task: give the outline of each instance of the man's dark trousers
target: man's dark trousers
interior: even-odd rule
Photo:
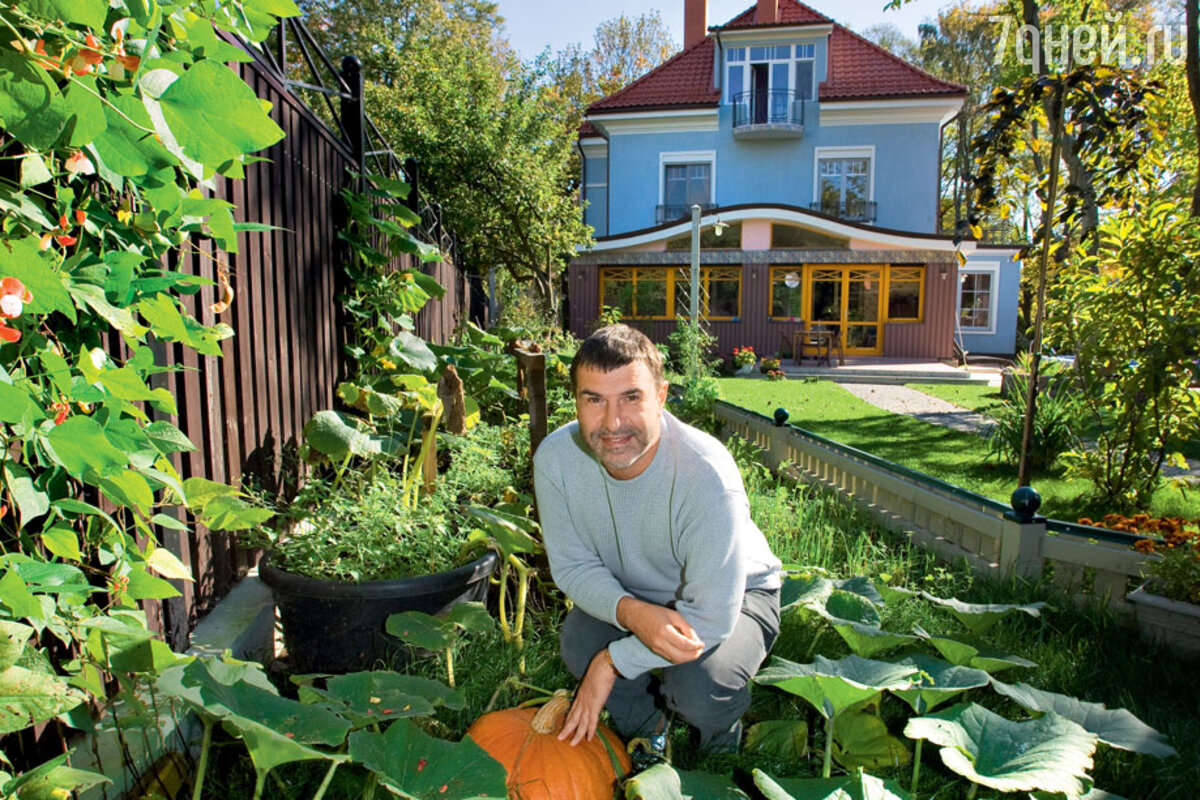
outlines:
[[[748,590],[743,599],[741,613],[730,636],[718,646],[706,652],[696,661],[664,667],[657,681],[651,672],[632,679],[617,679],[606,705],[615,726],[624,738],[642,736],[659,731],[665,718],[656,697],[659,693],[667,709],[674,711],[699,730],[701,746],[716,750],[736,750],[740,730],[740,720],[750,703],[749,681],[758,670],[770,649],[778,632],[780,619],[779,590]],[[615,640],[626,637],[629,633],[592,617],[576,607],[568,613],[559,636],[562,658],[576,679],[582,677],[595,654]]]

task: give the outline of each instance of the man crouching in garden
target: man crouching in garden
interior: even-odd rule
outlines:
[[[711,752],[737,750],[750,692],[747,685],[771,647],[779,627],[780,563],[751,519],[743,481],[732,457],[719,441],[679,421],[664,408],[668,390],[660,352],[644,334],[621,324],[596,330],[581,346],[570,368],[578,418],[544,439],[535,457],[535,491],[553,579],[574,603],[561,629],[561,653],[568,667],[581,682],[559,738],[575,743],[594,737],[601,709],[607,707],[619,732],[625,737],[646,736],[660,750],[667,723],[663,705],[698,728],[701,746]]]

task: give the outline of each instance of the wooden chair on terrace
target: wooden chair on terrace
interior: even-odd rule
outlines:
[[[803,329],[794,332],[793,337],[794,360],[797,365],[801,364],[808,351],[813,351],[813,357],[818,365],[830,366],[830,357],[833,345],[833,336],[827,331]]]

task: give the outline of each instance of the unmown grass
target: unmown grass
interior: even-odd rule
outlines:
[[[721,400],[770,417],[776,408],[785,407],[790,415],[788,423],[1004,503],[1017,486],[1016,469],[992,456],[986,438],[881,410],[855,397],[833,382],[792,380],[775,382],[752,379],[720,378]],[[1085,480],[1066,476],[1061,466],[1033,473],[1031,483],[1042,494],[1042,514],[1069,521],[1084,517],[1099,518],[1111,510],[1093,496],[1091,483]],[[1200,491],[1183,492],[1166,485],[1155,494],[1149,512],[1156,516],[1200,517]]]

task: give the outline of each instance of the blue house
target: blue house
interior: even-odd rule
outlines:
[[[590,106],[579,136],[585,221],[595,229],[596,245],[573,260],[567,272],[571,327],[579,335],[591,330],[605,305],[661,342],[689,308],[692,205],[702,208],[700,307],[725,354],[748,344],[761,354],[787,353],[797,330],[827,330],[847,354],[920,359],[952,359],[955,343],[968,353],[1006,355],[1014,353],[1020,268],[1016,247],[987,245],[938,233],[941,132],[961,109],[965,88],[930,76],[796,0],[763,0],[723,25],[707,27],[707,0],[685,0],[685,49],[648,74]]]

